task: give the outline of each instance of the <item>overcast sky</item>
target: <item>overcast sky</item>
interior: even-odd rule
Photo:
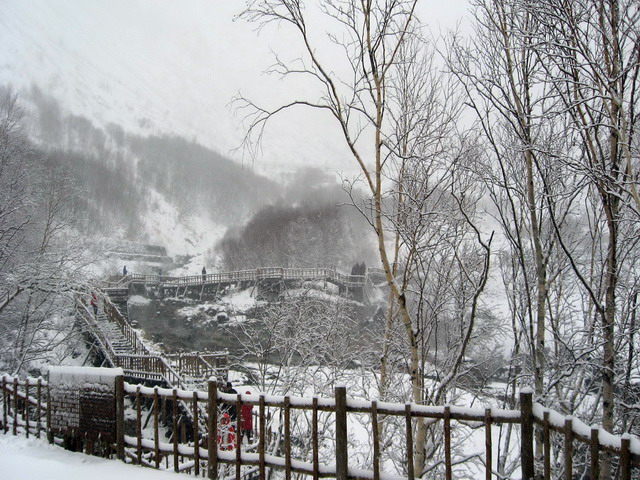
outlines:
[[[230,151],[240,143],[242,129],[228,104],[237,92],[273,104],[290,93],[281,82],[261,74],[272,62],[271,50],[288,52],[291,57],[295,55],[295,44],[285,30],[274,27],[257,34],[253,26],[235,18],[245,1],[198,0],[0,0],[0,83],[10,83],[21,90],[34,83],[54,95],[71,111],[88,117],[98,124],[115,122],[132,131],[175,132],[198,141],[238,160],[241,156]],[[270,168],[285,170],[303,162],[350,173],[356,170],[343,145],[330,139],[335,132],[329,118],[298,110],[281,118],[267,131],[263,156],[256,161],[257,169]],[[467,0],[440,2],[428,0],[421,3],[419,15],[434,33],[453,27],[467,15]],[[150,125],[150,130],[141,129],[141,125]]]

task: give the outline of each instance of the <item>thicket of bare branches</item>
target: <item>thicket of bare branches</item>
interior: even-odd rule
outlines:
[[[580,0],[572,2],[550,0],[541,2],[481,1],[473,3],[477,20],[474,41],[467,44],[455,38],[449,47],[449,67],[464,87],[485,143],[486,159],[477,171],[489,190],[495,215],[510,246],[501,256],[501,270],[509,304],[514,341],[511,369],[512,389],[531,378],[539,401],[617,432],[636,428],[628,402],[632,400],[631,377],[638,367],[633,342],[636,332],[637,267],[638,155],[635,129],[640,46],[638,5],[630,2]],[[601,478],[610,478],[610,465],[606,461]]]
[[[476,183],[468,174],[467,156],[474,150],[474,140],[458,131],[457,122],[462,104],[449,83],[428,60],[434,51],[425,40],[415,13],[417,1],[402,1],[389,3],[340,1],[322,2],[318,7],[323,20],[315,22],[300,2],[266,0],[251,2],[241,17],[258,24],[260,28],[276,22],[296,34],[305,53],[303,58],[290,60],[277,57],[271,72],[285,77],[303,77],[318,86],[317,95],[266,108],[243,96],[236,99],[236,106],[248,115],[247,146],[260,145],[268,122],[281,112],[298,106],[329,112],[342,133],[342,138],[361,171],[361,181],[370,196],[364,203],[354,202],[368,220],[376,236],[379,256],[390,292],[389,311],[381,343],[382,352],[379,379],[381,397],[386,399],[392,389],[389,383],[399,368],[409,373],[412,402],[446,401],[450,389],[464,373],[463,361],[475,335],[474,329],[482,307],[480,296],[488,278],[491,238],[477,228],[476,203],[480,195]],[[425,471],[427,456],[435,454],[426,448],[428,429],[424,422],[417,420],[415,472]],[[328,55],[319,43],[314,25],[321,25],[330,33],[329,40],[341,56]],[[435,391],[425,377],[435,373],[441,380]],[[396,333],[399,326],[403,332],[400,347]]]
[[[417,402],[442,402],[448,400],[449,385],[462,385],[465,361],[484,327],[509,337],[507,386],[501,400],[507,406],[514,405],[518,388],[532,384],[538,401],[614,431],[638,429],[632,405],[637,402],[633,378],[639,366],[634,342],[637,338],[638,178],[638,74],[640,70],[639,7],[632,1],[546,0],[541,2],[490,0],[472,2],[476,21],[473,39],[451,38],[446,49],[447,77],[433,67],[434,53],[424,39],[415,13],[417,1],[381,2],[328,1],[319,6],[334,46],[318,43],[316,18],[295,1],[255,0],[241,16],[263,27],[277,22],[284,31],[297,33],[305,55],[300,59],[277,58],[271,72],[286,78],[304,76],[319,86],[317,95],[269,107],[240,96],[235,102],[248,115],[247,146],[261,143],[270,120],[284,110],[301,106],[331,113],[370,193],[369,202],[357,204],[377,235],[380,258],[391,294],[385,330],[381,334],[380,393],[386,395],[392,367],[402,362],[411,379],[412,399]],[[484,311],[481,297],[490,272],[501,282],[508,318],[498,319]],[[425,458],[438,454],[423,425],[417,425],[415,472],[425,472]],[[509,454],[510,432],[506,430],[497,464],[499,474],[510,475]],[[500,251],[491,252],[492,238],[480,213],[501,227]],[[472,128],[463,129],[461,111],[474,113]],[[335,61],[327,54],[337,46],[344,56]],[[425,383],[427,373],[437,378],[433,385]],[[611,474],[606,460],[602,475]],[[477,205],[489,205],[483,213]]]
[[[82,272],[85,265],[77,241],[68,235],[73,221],[68,209],[77,192],[66,173],[47,164],[45,158],[32,149],[23,129],[23,114],[16,95],[9,91],[3,93],[0,103],[0,353],[0,369],[16,373],[25,372],[39,373],[38,365],[68,354],[67,341],[72,329],[72,307],[75,293],[84,290],[85,278]]]

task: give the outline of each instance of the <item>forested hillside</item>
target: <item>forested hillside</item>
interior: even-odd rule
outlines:
[[[169,253],[194,254],[189,248],[197,248],[195,237],[204,237],[204,248],[211,249],[228,228],[228,234],[219,245],[227,268],[253,268],[266,265],[335,265],[348,270],[353,262],[373,258],[372,249],[362,232],[366,229],[365,219],[353,208],[337,206],[351,201],[333,175],[310,168],[302,170],[282,184],[255,174],[251,169],[195,142],[175,135],[133,135],[114,123],[103,129],[83,117],[67,113],[57,100],[44,94],[38,87],[17,98],[25,107],[24,127],[32,142],[33,155],[50,170],[64,173],[78,190],[66,206],[75,219],[74,226],[79,232],[124,240],[154,243],[172,242],[175,235],[184,237],[187,248]]]
[[[219,245],[225,266],[231,270],[237,270],[271,266],[300,267],[335,266],[342,271],[348,272],[353,264],[364,259],[370,261],[375,258],[373,246],[362,239],[363,225],[358,213],[325,201],[321,204],[305,204],[294,206],[268,206],[261,210],[245,225],[239,229],[228,232]]]
[[[240,223],[263,204],[273,202],[279,194],[279,187],[272,181],[257,175],[220,154],[181,137],[168,135],[140,136],[127,133],[120,126],[111,124],[105,129],[95,126],[89,119],[65,113],[63,107],[34,87],[23,101],[28,102],[26,125],[38,148],[44,152],[50,165],[68,172],[83,192],[73,203],[73,210],[79,220],[80,230],[119,236],[132,240],[148,241],[144,219],[145,213],[160,208],[159,202],[166,202],[174,208],[177,223],[190,216],[206,218],[210,224],[223,226]]]

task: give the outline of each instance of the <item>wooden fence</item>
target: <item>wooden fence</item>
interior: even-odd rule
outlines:
[[[206,379],[213,376],[226,379],[227,366],[228,360],[228,353],[184,352],[176,354],[165,354],[165,357],[177,366],[177,370],[184,375],[188,375]]]
[[[225,476],[267,478],[268,469],[281,469],[288,480],[295,472],[318,478],[331,477],[346,479],[416,478],[417,472],[413,472],[414,431],[416,419],[422,418],[443,423],[444,478],[453,480],[452,427],[454,422],[472,423],[485,429],[485,479],[498,478],[492,471],[494,448],[491,436],[492,425],[512,423],[520,427],[520,453],[522,478],[532,479],[536,474],[546,479],[551,479],[552,430],[561,437],[560,448],[564,457],[564,478],[571,479],[574,446],[586,444],[591,456],[589,468],[590,478],[597,478],[600,453],[613,454],[618,478],[625,480],[636,478],[640,464],[640,440],[629,435],[617,436],[546,409],[532,402],[532,393],[526,390],[520,393],[520,410],[473,409],[450,406],[436,407],[348,399],[345,387],[335,387],[335,398],[310,398],[240,394],[234,395],[218,391],[216,382],[209,382],[207,392],[145,387],[116,381],[117,422],[118,428],[117,440],[112,450],[118,458],[155,468],[167,468],[210,478]],[[46,398],[47,384],[43,379],[21,380],[4,374],[2,378],[2,431],[38,435],[50,429]],[[404,427],[404,434],[393,447],[406,454],[403,476],[382,472],[381,441],[378,428],[382,419],[397,418]],[[351,448],[348,441],[349,418],[354,415],[367,418],[371,456],[370,465],[356,467],[349,463]],[[247,444],[240,435],[229,435],[231,428],[241,433],[240,413],[243,405],[252,405],[255,416],[255,441]],[[292,418],[304,414],[310,420],[305,439],[311,447],[305,458],[295,458],[294,449],[302,439],[292,431]],[[543,466],[536,471],[533,442],[535,423],[543,429]],[[190,403],[195,416],[190,432],[184,429],[185,421],[178,408],[179,401]],[[238,411],[237,420],[230,425],[225,423],[223,413],[230,404]],[[331,420],[330,438],[319,433],[319,417]],[[125,415],[125,404],[136,413]],[[162,435],[167,429],[170,433],[168,440]],[[152,420],[151,430],[145,425]],[[205,421],[197,421],[200,414]]]
[[[1,383],[2,393],[2,424],[0,428],[5,434],[11,429],[12,434],[23,433],[28,437],[34,435],[39,438],[45,433],[49,431],[50,420],[47,400],[47,382],[40,378],[35,379],[30,377],[24,380],[6,375],[2,375]]]

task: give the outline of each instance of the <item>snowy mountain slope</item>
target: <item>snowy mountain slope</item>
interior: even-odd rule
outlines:
[[[227,155],[240,144],[244,130],[228,104],[239,91],[258,102],[272,106],[282,101],[317,89],[300,81],[284,83],[276,76],[268,76],[263,73],[273,62],[272,50],[292,60],[302,54],[296,42],[284,35],[285,27],[268,28],[256,33],[255,26],[235,18],[246,2],[230,1],[190,0],[186,2],[161,0],[1,0],[0,5],[0,85],[9,83],[21,91],[35,84],[52,95],[72,113],[83,116],[102,126],[112,122],[133,133],[171,133],[194,139],[206,146]],[[352,175],[357,169],[346,148],[334,139],[340,135],[330,117],[298,109],[275,120],[268,130],[262,156],[253,166],[258,172],[279,176],[305,164]],[[419,2],[418,13],[436,35],[458,26],[467,9],[467,0],[453,0],[445,3],[429,1]],[[323,30],[324,22],[312,25],[316,40],[328,42]],[[236,161],[243,161],[241,152],[232,154]]]
[[[20,87],[28,87],[32,82],[43,86],[76,114],[105,123],[114,122],[133,132],[169,131],[181,134],[204,133],[202,125],[214,126],[211,117],[225,104],[214,96],[202,98],[194,85],[213,75],[209,68],[192,69],[192,63],[202,63],[203,52],[213,50],[205,37],[198,36],[198,29],[214,29],[210,22],[202,21],[191,35],[185,35],[186,26],[181,23],[180,10],[165,2],[162,10],[152,7],[149,2],[96,1],[82,2],[28,2],[6,1],[0,5],[1,38],[4,52],[0,79],[5,83],[10,82]],[[189,111],[188,105],[196,101],[203,103],[201,110]],[[221,139],[230,132],[213,135]],[[208,16],[202,13],[199,18],[203,20]],[[222,122],[218,127],[225,129],[226,125]]]
[[[239,90],[255,98],[277,101],[277,92],[286,93],[272,87],[274,80],[263,77],[262,72],[271,62],[268,44],[281,47],[283,41],[257,35],[246,22],[232,20],[243,6],[238,2],[216,2],[193,0],[189,2],[107,0],[3,0],[0,4],[0,42],[3,46],[0,61],[0,84],[12,84],[17,90],[25,90],[35,84],[57,99],[71,113],[86,117],[100,127],[114,122],[133,134],[170,133],[193,139],[226,155],[240,144],[243,132],[228,104]],[[297,121],[284,117],[273,125],[264,157],[255,167],[276,175],[304,162],[325,166],[329,169],[353,167],[343,161],[345,150],[327,140],[326,128],[303,114]],[[242,162],[241,153],[235,153],[235,159]]]
[[[168,134],[194,140],[225,155],[240,144],[243,133],[239,118],[230,110],[229,102],[239,91],[263,103],[273,105],[298,92],[305,93],[308,85],[285,84],[262,73],[273,61],[271,50],[280,52],[292,59],[301,54],[287,37],[280,38],[283,30],[276,28],[255,32],[252,25],[234,19],[244,6],[243,2],[143,0],[0,0],[0,85],[10,84],[27,97],[35,87],[56,100],[64,114],[84,118],[98,129],[108,130],[113,124],[133,135]],[[304,164],[350,175],[358,169],[340,142],[335,140],[336,128],[316,113],[297,110],[273,122],[265,138],[264,155],[250,169],[277,177]],[[157,204],[166,204],[144,223],[149,227],[160,226],[168,241],[179,239],[180,247],[168,245],[170,250],[183,251],[204,226],[194,227],[190,235],[178,234],[164,224],[176,225],[180,211],[168,214],[174,206],[170,198],[163,198]],[[425,2],[430,18],[447,10]],[[322,24],[315,24],[316,38],[324,35]],[[233,153],[232,160],[248,163],[239,153]],[[211,226],[203,236],[211,238],[217,226]],[[166,192],[156,191],[157,195],[166,196]]]
[[[19,103],[25,114],[22,120],[26,132],[41,152],[37,156],[47,169],[54,169],[72,177],[81,194],[71,204],[80,232],[164,245],[172,256],[207,252],[229,226],[238,226],[266,203],[271,203],[278,195],[279,186],[214,151],[186,138],[173,135],[137,135],[113,123],[103,128],[92,119],[71,113],[59,101],[35,85],[19,96]],[[8,94],[7,88],[0,83],[0,99]]]

